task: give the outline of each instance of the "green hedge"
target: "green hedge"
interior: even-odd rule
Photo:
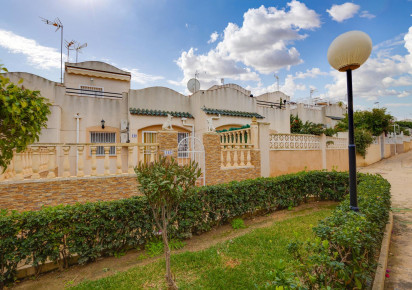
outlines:
[[[67,266],[69,258],[76,254],[79,264],[92,261],[101,256],[115,255],[128,249],[140,247],[154,236],[153,218],[145,197],[132,198],[108,202],[101,202],[44,208],[38,211],[18,213],[5,210],[0,210],[0,285],[6,281],[12,281],[15,276],[17,263],[23,263],[38,267],[47,260],[55,261],[63,267]],[[348,173],[312,171],[281,176],[274,178],[261,178],[226,184],[197,188],[197,194],[182,205],[171,230],[172,235],[176,238],[183,238],[209,230],[216,225],[229,222],[233,218],[244,215],[268,212],[298,205],[306,201],[312,196],[320,200],[342,200],[348,189]]]
[[[332,289],[361,289],[370,288],[377,265],[376,256],[379,252],[385,228],[388,221],[391,204],[390,183],[379,175],[358,175],[358,204],[361,211],[357,213],[350,210],[349,194],[334,211],[332,215],[319,223],[313,230],[317,238],[314,241],[310,240],[305,243],[293,242],[289,245],[289,250],[299,262],[300,268],[299,277],[309,289],[323,289],[328,286]]]

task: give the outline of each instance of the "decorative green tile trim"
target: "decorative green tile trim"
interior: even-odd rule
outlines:
[[[221,115],[239,117],[246,117],[251,118],[255,117],[261,119],[265,118],[264,117],[257,113],[251,112],[245,112],[228,110],[224,110],[214,109],[203,107],[202,110],[207,114]]]
[[[130,108],[129,110],[131,114],[138,115],[158,116],[166,116],[169,114],[173,116],[173,117],[177,117],[194,118],[190,113],[186,112],[165,111],[158,110],[154,110],[134,108]]]

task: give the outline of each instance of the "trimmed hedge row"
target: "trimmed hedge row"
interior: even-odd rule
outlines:
[[[358,213],[350,210],[349,194],[334,211],[332,215],[322,221],[313,229],[317,239],[303,243],[293,242],[289,245],[289,250],[299,262],[300,266],[299,278],[309,289],[324,289],[328,287],[332,289],[366,289],[371,288],[372,279],[377,266],[376,256],[379,252],[385,228],[388,221],[391,206],[390,183],[379,175],[359,175],[358,194],[358,204],[360,209]]]
[[[58,263],[63,267],[67,267],[69,258],[78,255],[78,264],[92,261],[101,256],[115,255],[130,248],[140,247],[153,237],[155,232],[153,218],[145,197],[135,197],[129,199],[44,208],[40,210],[20,213],[0,210],[0,286],[6,281],[12,281],[15,276],[17,264],[23,263],[34,266],[40,271],[41,264],[48,260]],[[320,200],[341,200],[348,191],[348,173],[312,171],[281,176],[274,178],[264,178],[198,188],[194,196],[181,205],[178,215],[170,230],[174,238],[183,238],[209,230],[215,225],[229,222],[233,218],[247,214],[263,213],[298,205],[306,201],[313,196]]]

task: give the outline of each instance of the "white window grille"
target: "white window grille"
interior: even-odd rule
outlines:
[[[104,92],[102,87],[89,86],[85,85],[80,85],[80,93],[81,95],[85,95],[93,97],[103,97],[103,92]]]
[[[188,140],[190,139],[186,139],[186,141],[181,144],[180,143],[180,141],[184,139],[185,138],[189,137],[189,133],[183,133],[179,132],[178,135],[178,146],[180,144],[179,149],[178,156],[180,158],[188,158],[188,152],[186,151],[189,151],[189,144]]]
[[[90,137],[91,143],[116,143],[116,133],[110,132],[90,132]],[[104,156],[104,146],[97,146],[96,156]],[[116,151],[115,146],[110,146],[109,156],[110,155],[111,156],[116,155]]]

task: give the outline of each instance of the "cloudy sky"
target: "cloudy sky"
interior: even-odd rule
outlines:
[[[333,70],[328,63],[326,55],[330,44],[339,34],[352,30],[361,30],[370,35],[374,45],[371,57],[361,68],[353,72],[355,105],[358,110],[384,106],[399,119],[412,118],[412,0],[358,0],[354,2],[320,0],[316,1],[196,0],[71,0],[49,1],[16,0],[3,2],[0,23],[0,62],[11,71],[24,71],[40,75],[54,81],[60,81],[60,32],[42,22],[40,17],[53,20],[58,16],[64,25],[64,39],[68,41],[75,40],[81,44],[87,42],[88,46],[79,55],[79,61],[92,60],[104,61],[132,72],[132,87],[165,86],[187,94],[186,83],[197,71],[202,90],[221,82],[222,77],[225,83],[236,83],[251,90],[254,95],[277,90],[276,74],[279,79],[280,90],[291,96],[293,100],[309,99],[311,88],[315,97],[337,100],[346,100],[346,75]],[[70,52],[70,61],[75,61],[75,52]],[[64,60],[68,59],[64,48]]]

